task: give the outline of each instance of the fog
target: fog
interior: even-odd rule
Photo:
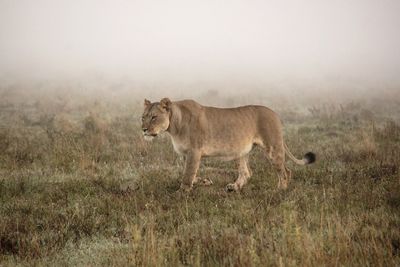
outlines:
[[[334,87],[396,88],[400,83],[400,0],[346,0],[330,1],[326,0],[244,1],[153,1],[115,1],[84,0],[80,1],[54,0],[0,0],[0,77],[4,83],[21,80],[76,80],[101,78],[108,81],[167,86],[171,88],[193,84],[222,87],[239,83],[248,85],[281,84],[296,90],[307,87]]]

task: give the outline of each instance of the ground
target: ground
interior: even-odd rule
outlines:
[[[285,124],[285,139],[293,154],[299,157],[310,150],[317,154],[317,162],[309,166],[296,166],[288,161],[294,176],[287,190],[277,190],[277,177],[260,150],[256,149],[251,153],[250,164],[254,175],[240,193],[225,193],[225,185],[235,180],[237,174],[234,162],[222,162],[209,159],[202,162],[199,176],[212,179],[214,183],[211,187],[196,187],[189,195],[178,192],[183,165],[182,159],[175,154],[167,136],[162,136],[149,143],[144,141],[140,132],[141,99],[126,101],[102,96],[95,99],[87,95],[35,92],[1,90],[0,107],[0,266],[29,265],[87,265],[180,266],[184,265],[227,266],[400,266],[400,106],[397,98],[359,100],[317,104],[304,101],[295,107],[273,103]]]

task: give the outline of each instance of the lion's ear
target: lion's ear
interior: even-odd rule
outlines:
[[[151,105],[151,102],[149,100],[145,99],[144,102],[144,106],[145,108]]]
[[[167,98],[163,98],[160,102],[160,106],[164,109],[168,111],[169,111],[171,104],[171,103],[170,99]]]

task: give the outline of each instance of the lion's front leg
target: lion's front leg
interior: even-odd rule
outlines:
[[[181,188],[182,189],[186,191],[190,191],[192,189],[193,185],[196,180],[196,176],[200,163],[201,157],[201,153],[198,151],[191,151],[186,154],[185,167]]]

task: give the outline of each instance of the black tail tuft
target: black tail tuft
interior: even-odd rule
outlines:
[[[305,159],[307,163],[305,164],[310,164],[316,161],[316,156],[313,152],[309,152],[304,155],[304,159]]]

